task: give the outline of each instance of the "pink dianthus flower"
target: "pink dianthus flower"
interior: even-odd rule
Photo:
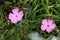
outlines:
[[[48,19],[47,21],[47,19],[43,19],[42,21],[41,30],[44,31],[45,31],[45,30],[49,33],[56,28],[56,25],[52,19]]]
[[[22,21],[23,15],[23,11],[19,11],[19,10],[20,9],[16,8],[12,10],[12,13],[10,13],[8,18],[10,19],[12,23],[16,24],[18,21]]]

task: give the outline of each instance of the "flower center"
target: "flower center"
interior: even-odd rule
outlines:
[[[16,16],[17,18],[17,15]]]
[[[49,25],[46,26],[49,27]]]

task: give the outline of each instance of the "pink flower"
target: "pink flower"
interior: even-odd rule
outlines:
[[[47,19],[43,19],[42,21],[41,30],[44,31],[45,31],[45,30],[49,33],[56,28],[56,25],[52,19],[48,19],[47,21]]]
[[[12,13],[10,13],[8,18],[10,19],[12,23],[16,24],[18,21],[22,21],[23,15],[23,11],[19,11],[19,10],[20,9],[16,8],[12,10]]]

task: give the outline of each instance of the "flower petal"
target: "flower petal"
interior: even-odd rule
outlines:
[[[16,24],[17,22],[16,18],[14,14],[10,13],[9,15],[9,19],[10,19],[12,23]]]
[[[47,27],[46,30],[49,34],[52,30],[50,27]]]
[[[47,19],[43,19],[42,22],[42,24],[47,24],[47,22],[48,24]]]
[[[54,23],[55,22],[51,19],[48,19],[48,24],[50,25]]]
[[[13,14],[17,15],[17,14],[19,10],[20,9],[16,8],[12,10]]]
[[[51,25],[50,26],[51,29],[55,29],[56,28],[56,24],[55,23]]]
[[[23,11],[20,11],[18,14],[17,20],[20,21],[22,20],[23,16]]]
[[[45,30],[47,27],[47,25],[41,25],[41,30],[44,31],[45,31]]]

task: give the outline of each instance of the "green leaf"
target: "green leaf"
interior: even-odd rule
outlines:
[[[11,40],[21,40],[19,36],[20,35],[13,35],[8,39]]]
[[[10,30],[9,35],[12,35],[15,31],[15,29],[13,28],[11,29]]]
[[[13,3],[16,3],[16,0],[13,0]]]

